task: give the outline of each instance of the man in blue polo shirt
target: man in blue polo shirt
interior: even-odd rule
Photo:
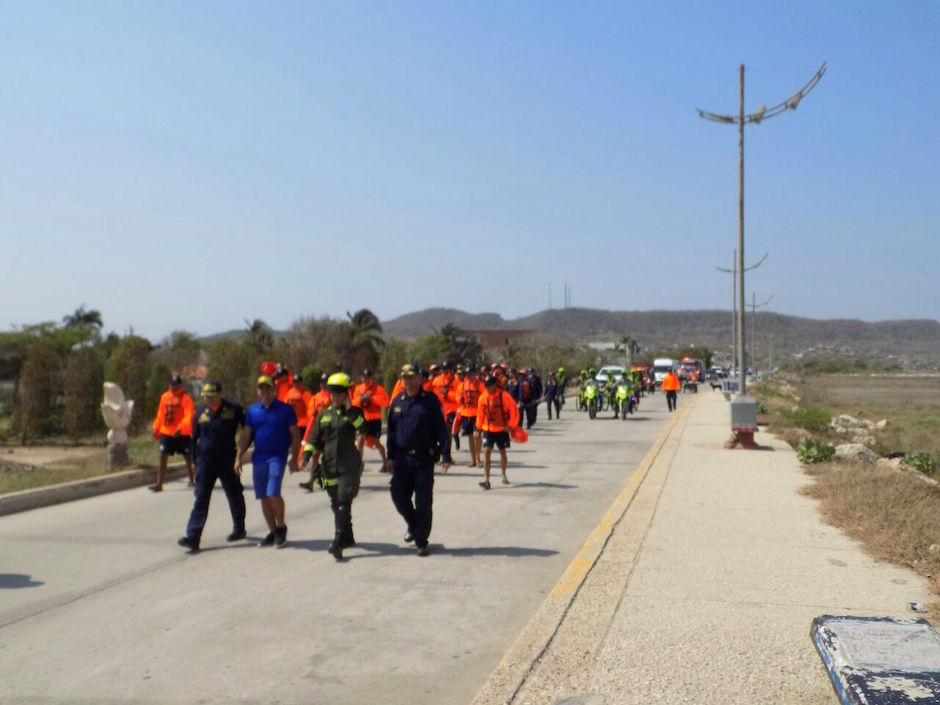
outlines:
[[[286,540],[285,507],[281,492],[281,485],[289,457],[290,472],[296,472],[300,442],[295,412],[291,406],[277,399],[273,379],[266,374],[258,378],[257,389],[259,401],[248,407],[245,414],[244,427],[239,439],[237,454],[235,461],[236,470],[240,475],[244,456],[250,444],[255,443],[252,457],[254,495],[260,500],[269,533],[259,545],[282,547]]]

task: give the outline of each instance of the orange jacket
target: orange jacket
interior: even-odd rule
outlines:
[[[680,391],[680,382],[678,376],[672,371],[668,371],[665,376],[662,383],[662,391]]]
[[[294,409],[297,420],[298,427],[305,427],[312,422],[309,416],[308,410],[309,402],[313,395],[308,390],[302,390],[292,386],[285,395],[284,401]]]
[[[307,403],[307,407],[306,411],[308,423],[303,441],[306,443],[308,437],[314,425],[314,423],[320,411],[330,405],[331,402],[329,392],[324,389],[322,389],[315,394],[311,396]]]
[[[368,421],[379,420],[382,418],[382,409],[388,406],[389,402],[388,394],[384,388],[373,380],[372,382],[359,384],[354,389],[352,396],[352,405],[362,408],[364,418]]]
[[[396,398],[400,393],[404,391],[404,387],[403,380],[399,377],[396,381],[393,387],[392,391],[390,395],[390,399]]]
[[[457,384],[457,380],[454,374],[450,372],[444,372],[433,379],[433,388],[441,403],[443,412],[445,419],[449,414],[457,412],[458,407],[456,390]]]
[[[433,382],[430,378],[422,382],[422,388],[424,391],[433,393],[434,391],[433,386]]]
[[[292,387],[293,374],[289,372],[285,375],[282,375],[274,379],[274,384],[276,391],[276,396],[278,400],[287,403],[286,398],[288,393]]]
[[[519,413],[515,402],[507,392],[497,389],[491,397],[488,391],[484,390],[479,399],[476,418],[476,428],[482,431],[497,432],[517,428],[519,421]]]
[[[459,407],[459,412],[462,417],[475,417],[477,414],[477,410],[480,397],[484,391],[483,383],[478,379],[474,378],[473,380],[466,379],[458,384],[456,394]]]
[[[181,389],[176,393],[170,390],[163,393],[160,400],[156,417],[153,423],[154,432],[161,435],[173,436],[178,429],[181,436],[192,436],[192,420],[194,412],[194,403],[189,394]]]

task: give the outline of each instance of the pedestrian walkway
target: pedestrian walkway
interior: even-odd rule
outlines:
[[[930,599],[926,582],[911,571],[874,560],[842,532],[822,522],[816,502],[799,492],[809,481],[790,446],[761,432],[756,437],[763,451],[725,450],[723,444],[730,434],[730,409],[722,395],[705,393],[681,395],[678,412],[615,505],[474,700],[474,705],[502,703],[603,705],[637,703],[769,703],[834,704],[838,701],[810,638],[811,620],[822,613],[911,617],[907,604]]]

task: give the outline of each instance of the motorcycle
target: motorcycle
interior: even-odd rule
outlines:
[[[600,395],[598,385],[592,380],[586,383],[583,390],[583,394],[585,402],[590,419],[595,419],[599,408]]]
[[[615,418],[619,416],[622,420],[626,420],[627,415],[633,413],[635,402],[635,397],[630,386],[624,383],[619,383],[616,388],[615,399]]]

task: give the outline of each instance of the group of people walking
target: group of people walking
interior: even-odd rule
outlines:
[[[492,448],[499,450],[502,483],[509,484],[507,451],[512,436],[520,437],[523,418],[530,428],[536,421],[536,412],[526,413],[548,389],[557,394],[559,387],[554,373],[544,391],[535,370],[518,372],[502,365],[477,371],[445,362],[424,370],[410,363],[403,366],[391,395],[374,379],[371,369],[363,370],[358,385],[344,372],[321,377],[321,388],[315,395],[306,390],[301,378],[272,363],[265,363],[256,384],[257,401],[246,409],[222,396],[222,384],[210,380],[202,386],[203,403],[196,408],[177,376],[172,377],[154,422],[154,436],[160,440],[161,466],[153,491],[162,491],[168,456],[179,452],[186,460],[195,499],[184,535],[177,542],[191,552],[198,552],[215,481],[222,482],[234,524],[227,541],[244,540],[246,509],[241,475],[250,445],[253,488],[269,530],[258,545],[281,547],[288,541],[284,502],[281,491],[285,474],[309,467],[310,479],[299,484],[311,492],[315,484],[326,490],[334,518],[334,537],[327,550],[339,561],[345,549],[355,545],[352,521],[352,504],[359,491],[365,446],[381,453],[381,471],[391,474],[390,491],[393,504],[406,523],[404,541],[414,543],[418,556],[427,556],[432,520],[434,468],[439,461],[445,474],[452,463],[452,448],[459,449],[462,435],[467,441],[471,467],[483,468],[482,488],[489,491]],[[386,445],[382,445],[382,418],[387,409]]]

